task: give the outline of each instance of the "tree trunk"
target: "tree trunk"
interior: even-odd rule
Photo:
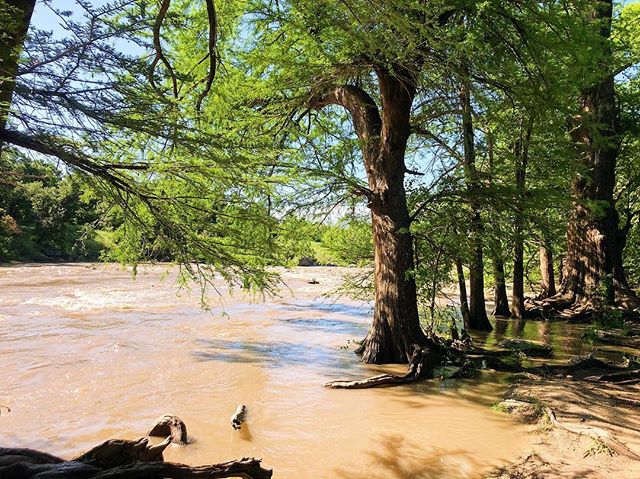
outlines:
[[[319,98],[312,99],[311,106],[316,109],[331,104],[341,105],[350,112],[361,145],[369,187],[360,189],[358,193],[367,197],[371,214],[374,249],[374,271],[375,301],[373,322],[365,339],[356,352],[361,355],[364,363],[406,363],[410,360],[416,345],[422,346],[426,345],[426,337],[419,321],[416,284],[412,273],[414,266],[413,241],[409,230],[411,221],[407,205],[404,184],[405,165],[404,157],[410,130],[410,112],[416,89],[415,79],[409,71],[396,64],[392,73],[379,66],[375,68],[378,79],[383,108],[381,114],[374,100],[362,89],[351,85],[338,87]]]
[[[493,218],[491,222],[494,226],[492,245],[492,261],[494,277],[494,309],[492,313],[495,316],[510,316],[509,304],[507,295],[505,275],[502,243],[501,239],[503,235],[499,227],[499,218]],[[488,149],[489,179],[490,185],[493,186],[493,178],[496,174],[494,170],[494,137],[492,132],[488,130],[486,137]]]
[[[611,72],[611,53],[609,38],[611,32],[612,0],[596,2],[593,18],[600,24],[601,51],[595,60],[594,68],[604,71],[600,81],[583,91],[581,113],[573,126],[571,135],[582,157],[583,168],[574,178],[572,187],[574,199],[573,209],[567,232],[567,252],[563,277],[562,292],[564,299],[591,309],[613,304],[629,309],[639,306],[640,302],[628,286],[622,260],[624,240],[618,227],[619,217],[614,204],[613,195],[615,184],[615,169],[620,146],[618,109],[616,98],[614,78]]]
[[[507,295],[504,265],[501,252],[498,251],[494,253],[492,260],[494,276],[494,301],[495,305],[492,314],[495,316],[510,316],[509,304]]]
[[[462,129],[464,144],[464,170],[471,210],[471,219],[470,223],[472,247],[472,256],[469,269],[470,285],[470,309],[469,329],[491,331],[492,327],[487,316],[484,295],[483,229],[479,191],[475,161],[475,153],[470,81],[466,67],[463,72],[463,77],[460,92],[460,100],[463,112],[462,119]]]
[[[9,25],[3,25],[3,33],[0,37],[0,131],[5,128],[13,94],[18,65],[18,60],[29,26],[32,14],[35,6],[36,0],[4,0],[3,11],[14,21]]]
[[[541,285],[542,289],[541,294],[541,298],[547,298],[555,295],[556,293],[554,271],[552,251],[543,245],[540,248],[539,253],[540,257],[541,281]]]
[[[393,75],[379,67],[376,72],[378,76],[383,107],[378,151],[370,152],[365,149],[365,162],[371,194],[369,204],[371,212],[374,250],[375,303],[373,323],[359,351],[364,363],[405,363],[410,360],[416,344],[423,346],[426,338],[420,325],[417,304],[416,284],[412,272],[414,268],[413,241],[409,231],[410,221],[404,185],[405,162],[404,157],[410,130],[410,114],[416,83],[410,74],[399,69]]]
[[[459,290],[460,306],[461,312],[463,319],[464,329],[469,331],[470,327],[470,318],[468,302],[467,298],[466,285],[462,261],[460,258],[456,258],[456,266]]]
[[[511,310],[512,316],[519,319],[524,317],[525,311],[524,280],[524,222],[525,206],[526,184],[526,175],[528,159],[528,150],[532,131],[533,121],[529,119],[527,126],[520,129],[519,136],[514,145],[514,157],[516,166],[515,171],[515,185],[517,193],[515,202],[514,235],[514,251],[513,284]]]

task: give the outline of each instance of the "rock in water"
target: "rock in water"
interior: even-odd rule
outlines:
[[[233,428],[237,430],[241,429],[241,426],[245,419],[246,418],[247,408],[244,404],[239,404],[235,412],[231,418],[231,423]]]

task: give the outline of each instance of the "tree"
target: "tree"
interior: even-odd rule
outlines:
[[[15,85],[15,78],[17,73],[19,56],[22,49],[36,1],[32,0],[0,0],[0,23],[5,31],[0,37],[0,131],[5,129]]]
[[[610,42],[612,26],[613,4],[612,0],[602,0],[593,5],[592,21],[598,40],[598,46],[593,57],[593,63],[596,74],[582,90],[580,113],[574,118],[571,133],[581,160],[581,168],[575,176],[572,187],[574,205],[567,232],[567,250],[560,298],[571,306],[567,313],[571,316],[580,316],[607,305],[616,305],[631,310],[640,304],[637,297],[628,286],[623,263],[624,234],[619,225],[619,215],[616,209],[613,195],[616,181],[616,166],[620,148],[619,107],[616,98],[615,73]]]

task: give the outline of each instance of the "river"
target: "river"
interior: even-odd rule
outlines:
[[[341,268],[298,268],[282,273],[286,285],[279,297],[266,299],[229,294],[223,282],[215,282],[221,295],[209,295],[210,312],[200,308],[200,291],[177,291],[174,272],[162,265],[142,267],[136,277],[116,265],[74,264],[14,265],[0,268],[0,405],[10,408],[0,414],[0,446],[31,447],[69,458],[109,438],[136,438],[144,435],[156,417],[169,412],[179,416],[187,423],[191,445],[172,445],[165,454],[166,460],[195,464],[213,463],[244,456],[262,457],[265,466],[274,468],[276,478],[476,478],[493,466],[512,460],[530,440],[525,428],[489,407],[505,388],[497,381],[432,381],[399,388],[351,391],[323,389],[323,382],[342,377],[358,378],[389,370],[402,371],[402,367],[370,367],[359,364],[349,342],[364,337],[371,316],[370,305],[320,296],[340,284]],[[229,419],[239,402],[248,405],[247,424],[239,431],[232,430]]]

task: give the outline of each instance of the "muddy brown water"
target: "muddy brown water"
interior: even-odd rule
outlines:
[[[354,391],[323,389],[323,382],[341,377],[357,378],[402,367],[373,368],[359,364],[349,342],[364,337],[371,315],[370,305],[326,298],[319,296],[337,286],[344,271],[338,268],[300,268],[282,273],[289,289],[283,289],[280,297],[264,301],[235,294],[230,297],[223,283],[218,284],[222,296],[210,296],[211,312],[201,310],[199,291],[176,291],[173,272],[162,266],[146,266],[133,280],[131,272],[114,265],[60,264],[0,267],[0,404],[11,409],[0,414],[0,446],[33,447],[68,458],[112,437],[134,438],[144,435],[155,418],[167,412],[179,415],[187,423],[191,445],[169,447],[166,459],[192,464],[217,462],[244,456],[261,457],[277,478],[474,478],[493,466],[512,461],[530,439],[523,428],[489,407],[505,388],[496,381],[433,381],[400,388]],[[239,402],[248,405],[247,423],[239,432],[231,429],[230,418]],[[513,323],[480,340],[490,345],[504,335],[518,336],[518,327]],[[532,339],[541,322],[522,326],[520,335]],[[554,339],[565,351],[573,336],[568,333],[566,340]],[[314,277],[320,284],[307,284]]]

